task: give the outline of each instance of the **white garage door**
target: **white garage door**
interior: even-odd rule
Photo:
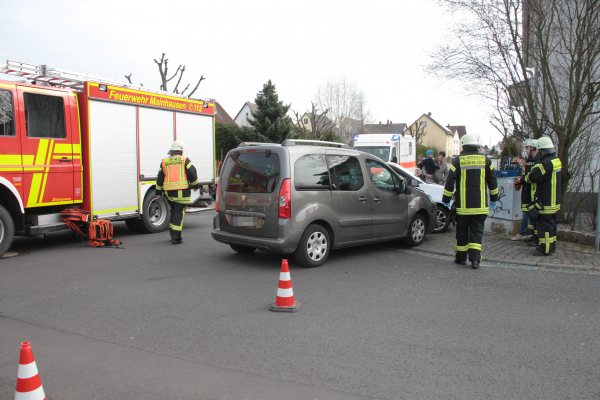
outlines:
[[[138,183],[136,107],[132,106],[96,101],[90,101],[90,132],[91,154],[92,198],[93,214],[100,217],[135,213],[138,208]]]
[[[214,148],[213,121],[213,117],[178,112],[176,115],[176,139],[182,141],[187,145],[183,155],[190,158],[196,168],[200,182],[208,182],[214,180]]]
[[[169,149],[174,139],[174,113],[170,111],[139,107],[139,114],[140,169],[140,175],[144,175],[146,178],[157,177],[160,165],[162,159],[167,157]]]

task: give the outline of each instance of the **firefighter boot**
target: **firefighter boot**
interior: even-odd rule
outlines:
[[[476,260],[472,260],[471,263],[472,269],[478,269],[480,268],[479,261]]]
[[[554,254],[554,250],[552,248],[549,253],[545,253],[543,248],[538,247],[532,254],[534,256],[551,256]]]
[[[454,263],[461,265],[465,265],[467,264],[466,260],[456,260],[455,258]]]
[[[172,244],[176,245],[177,244],[181,244],[183,241],[181,237],[181,231],[179,231],[171,229],[170,232],[171,240]]]

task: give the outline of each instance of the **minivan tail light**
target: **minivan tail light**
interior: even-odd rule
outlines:
[[[279,193],[279,198],[278,202],[279,210],[279,218],[290,219],[291,217],[291,195],[290,178],[283,180]]]
[[[219,197],[220,199],[219,192],[219,187],[217,182],[216,187],[216,199],[215,212],[219,212]]]

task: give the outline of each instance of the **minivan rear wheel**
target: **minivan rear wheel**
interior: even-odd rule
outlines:
[[[314,224],[308,227],[304,232],[297,248],[294,254],[296,261],[302,266],[311,268],[321,266],[328,257],[331,250],[331,244],[329,235],[326,228],[320,225]]]
[[[420,245],[423,241],[426,233],[426,222],[421,214],[417,213],[414,216],[409,226],[408,230],[407,235],[403,240],[404,244],[412,247]]]
[[[242,246],[240,245],[230,244],[231,249],[238,253],[242,254],[246,254],[253,253],[256,249],[257,248],[251,247]]]

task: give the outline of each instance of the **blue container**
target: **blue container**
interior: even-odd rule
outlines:
[[[496,172],[496,176],[499,177],[517,177],[519,171],[517,170],[495,170]]]

